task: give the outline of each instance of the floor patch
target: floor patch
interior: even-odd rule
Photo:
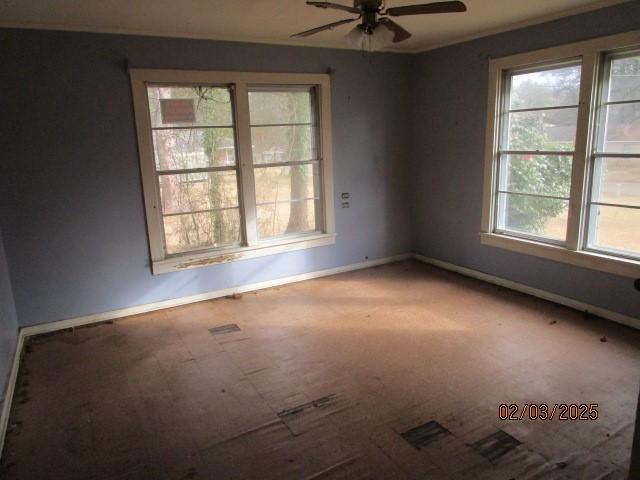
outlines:
[[[431,421],[409,430],[400,435],[415,448],[420,449],[441,438],[450,435],[450,431],[435,421]]]
[[[505,432],[499,429],[498,431],[472,444],[473,448],[492,463],[496,463],[501,457],[521,444],[521,442]]]
[[[336,397],[336,394],[332,394],[288,409],[278,412],[278,416],[282,418],[294,415],[313,408],[320,408],[329,404],[333,402]]]
[[[236,324],[229,324],[221,326],[210,328],[209,331],[212,335],[217,335],[240,331],[240,327]]]
[[[297,436],[303,433],[311,430],[321,425],[327,425],[330,416],[332,424],[344,424],[350,422],[357,422],[360,418],[357,411],[354,411],[355,404],[348,397],[337,394],[331,394],[296,406],[279,411],[277,415],[288,428],[293,435]]]

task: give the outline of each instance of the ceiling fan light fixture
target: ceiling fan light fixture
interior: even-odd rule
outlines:
[[[350,46],[356,49],[363,49],[363,43],[365,34],[359,26],[355,26],[346,36],[346,40]]]
[[[367,32],[359,25],[352,29],[346,37],[348,44],[354,48],[371,52],[375,51],[379,51],[387,47],[393,43],[394,33],[388,29],[378,25],[373,29],[371,33]]]
[[[364,35],[368,37],[369,45],[369,51],[379,51],[392,44],[394,37],[394,33],[386,28],[382,27],[378,24],[371,34]]]

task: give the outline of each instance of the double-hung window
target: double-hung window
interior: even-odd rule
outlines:
[[[330,89],[328,75],[279,74],[150,70],[130,70],[138,135],[139,150],[153,272],[160,273],[335,243],[331,179]]]
[[[288,88],[261,87],[250,89],[249,96],[253,165],[256,190],[257,235],[259,239],[264,239],[303,232],[322,230],[321,218],[323,209],[320,193],[320,165],[317,132],[317,125],[314,90],[308,87]]]
[[[504,102],[498,156],[497,222],[496,231],[520,237],[538,239],[551,243],[561,243],[565,242],[570,190],[572,157],[574,156],[581,67],[579,63],[572,62],[568,64],[538,66],[533,68],[508,71],[505,77]]]
[[[640,259],[640,48],[634,51],[607,55],[604,60],[598,95],[596,118],[596,139],[592,148],[592,163],[591,190],[588,203],[587,234],[587,247],[591,250],[624,257]]]
[[[625,34],[491,60],[488,122],[486,146],[484,203],[481,240],[485,244],[632,277],[640,277],[640,32]]]

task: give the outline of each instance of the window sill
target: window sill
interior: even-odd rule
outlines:
[[[335,244],[336,233],[328,234],[315,234],[286,239],[281,239],[272,242],[251,246],[242,246],[221,250],[182,255],[152,262],[152,271],[154,275],[225,263],[281,253]]]
[[[640,278],[640,262],[628,259],[609,256],[602,254],[584,251],[575,251],[562,247],[529,240],[506,236],[494,233],[481,233],[480,238],[483,245],[506,249],[520,253],[541,257],[572,265],[601,271],[627,277]]]

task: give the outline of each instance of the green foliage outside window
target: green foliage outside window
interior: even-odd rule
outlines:
[[[577,109],[536,111],[511,114],[508,129],[508,150],[572,151],[574,147]],[[556,197],[568,197],[571,181],[571,156],[553,155],[528,155],[503,155],[501,161],[507,163],[507,167],[503,169],[502,183],[508,191]],[[579,84],[579,68],[546,72],[535,80],[522,80],[511,93],[510,108],[514,109],[558,105],[571,105],[577,103],[577,91]],[[559,199],[519,195],[510,195],[505,211],[508,227],[536,234],[542,234],[549,220],[558,216],[567,208],[567,202]]]

